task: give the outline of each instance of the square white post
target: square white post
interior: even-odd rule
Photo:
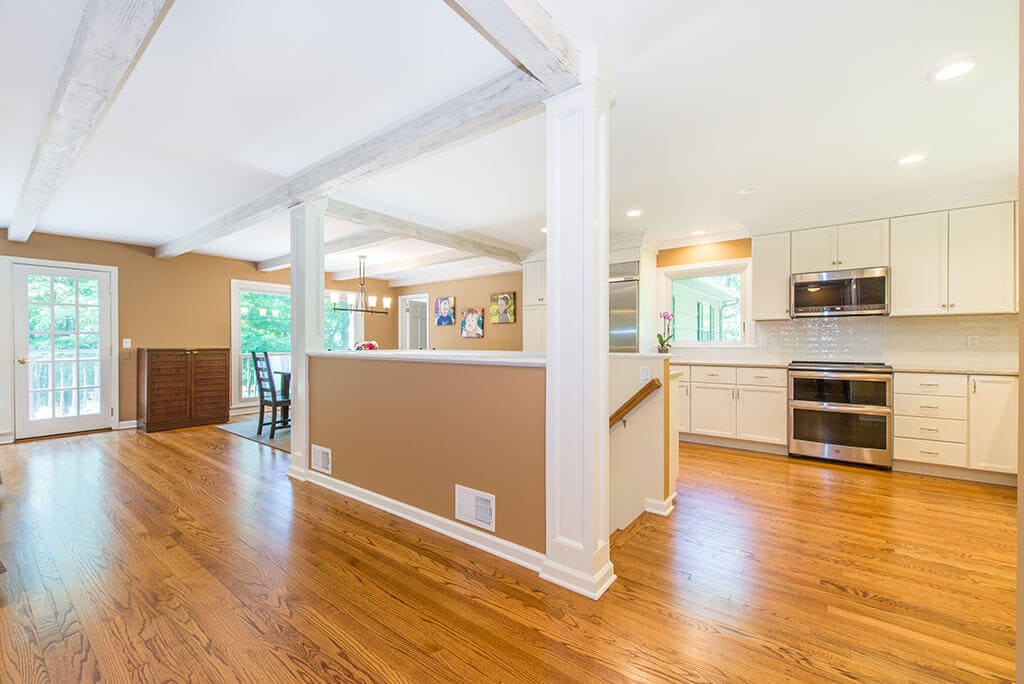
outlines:
[[[308,353],[323,351],[324,282],[324,259],[323,255],[324,233],[323,223],[328,201],[324,198],[295,206],[290,210],[291,232],[291,424],[291,464],[288,471],[289,476],[301,480],[306,480],[308,468],[309,419],[308,400]]]
[[[546,101],[547,133],[547,295],[546,484],[547,553],[541,577],[596,600],[616,578],[609,558],[608,345],[609,165],[609,115],[612,95],[599,80],[593,79]]]

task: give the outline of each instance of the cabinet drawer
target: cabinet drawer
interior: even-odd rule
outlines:
[[[678,376],[676,378],[680,383],[685,382],[689,382],[691,379],[691,366],[683,366],[670,364],[670,374]]]
[[[963,444],[903,438],[897,437],[894,441],[894,459],[961,467],[966,467],[968,463],[967,456],[967,446]]]
[[[691,379],[696,382],[716,383],[725,384],[736,384],[736,368],[725,366],[693,366],[691,369]]]
[[[957,443],[967,443],[967,421],[945,419],[897,416],[894,422],[894,434],[898,437]]]
[[[755,386],[787,387],[787,371],[784,369],[772,368],[736,368],[737,384]]]
[[[931,374],[927,373],[896,373],[894,377],[894,393],[901,394],[936,395],[944,396],[967,397],[967,377],[963,375]]]
[[[894,399],[895,411],[896,416],[911,416],[933,418],[942,418],[960,420],[967,420],[967,399],[958,397],[931,396],[904,394],[896,394]]]

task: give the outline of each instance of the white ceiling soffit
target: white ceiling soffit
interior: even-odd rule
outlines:
[[[518,272],[522,270],[520,266],[483,257],[479,257],[474,259],[428,267],[402,273],[396,273],[389,278],[389,287],[405,287],[445,281],[481,277],[505,273]]]

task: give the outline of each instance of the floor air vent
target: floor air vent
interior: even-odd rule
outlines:
[[[455,515],[456,519],[488,530],[493,532],[495,528],[495,499],[494,495],[459,485],[455,485]]]
[[[332,474],[332,452],[330,449],[313,444],[311,448],[311,469],[327,474]]]

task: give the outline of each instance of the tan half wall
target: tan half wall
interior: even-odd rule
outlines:
[[[374,360],[316,356],[310,358],[310,442],[333,450],[331,477],[454,521],[455,484],[495,494],[495,536],[544,554],[545,550],[545,368],[535,367]]]
[[[660,251],[657,256],[657,268],[688,265],[706,262],[723,261],[751,257],[752,247],[752,240],[748,238],[674,248]]]

